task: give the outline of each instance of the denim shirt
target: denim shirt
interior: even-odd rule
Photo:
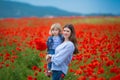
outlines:
[[[56,47],[62,43],[63,42],[63,38],[62,35],[58,35],[60,36],[50,36],[47,41],[47,45],[48,49],[47,50],[48,54],[54,54],[55,52]]]
[[[55,52],[54,56],[53,54],[51,58],[52,66],[51,70],[54,70],[61,71],[65,74],[67,74],[68,68],[68,64],[71,62],[74,50],[75,50],[74,44],[70,41],[65,41],[67,42],[64,42],[57,47],[55,51]]]

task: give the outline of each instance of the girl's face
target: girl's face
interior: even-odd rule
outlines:
[[[65,39],[69,39],[69,38],[71,34],[71,30],[70,29],[66,27],[66,28],[63,29],[63,35]]]
[[[51,31],[53,35],[54,36],[58,36],[59,32],[60,32],[59,29],[55,28]]]

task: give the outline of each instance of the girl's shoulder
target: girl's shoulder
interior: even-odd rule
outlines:
[[[53,38],[53,36],[49,36],[48,39],[48,40]]]
[[[63,43],[64,37],[61,33],[59,36]]]
[[[63,35],[62,34],[58,34],[60,35],[58,36],[63,38]]]
[[[47,40],[47,42],[51,42],[49,43],[53,42],[53,36],[49,36]]]

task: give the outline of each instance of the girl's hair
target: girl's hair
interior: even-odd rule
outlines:
[[[74,54],[75,54],[79,52],[77,46],[77,42],[75,30],[73,25],[71,24],[67,24],[62,28],[67,28],[71,30],[71,34],[69,38],[70,41],[72,41],[75,47]]]
[[[49,33],[50,35],[54,35],[52,34],[52,30],[56,29],[55,28],[59,30],[59,33],[60,35],[62,31],[61,26],[59,23],[54,23],[53,25],[52,23]]]

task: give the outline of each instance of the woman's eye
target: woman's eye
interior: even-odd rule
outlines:
[[[64,30],[64,32],[70,32],[68,30]]]
[[[68,30],[67,32],[69,32]]]

